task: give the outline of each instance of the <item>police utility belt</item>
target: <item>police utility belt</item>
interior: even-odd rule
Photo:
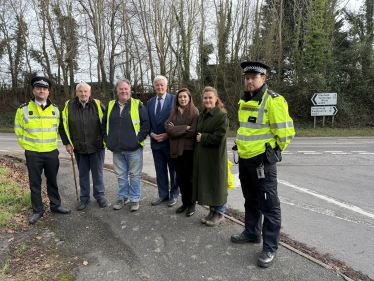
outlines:
[[[270,164],[274,164],[281,161],[282,159],[281,151],[280,150],[278,144],[275,145],[277,146],[273,149],[270,144],[271,143],[266,143],[265,146],[264,161],[266,161]],[[262,179],[265,178],[265,171],[263,163],[261,163],[259,167],[256,168],[258,179]]]

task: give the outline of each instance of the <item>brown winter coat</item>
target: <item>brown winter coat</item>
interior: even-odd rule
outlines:
[[[170,151],[170,158],[176,158],[182,155],[184,150],[194,150],[195,146],[197,131],[197,123],[199,115],[199,110],[195,107],[192,108],[193,112],[192,116],[190,118],[190,111],[186,106],[182,115],[179,109],[175,119],[173,117],[169,117],[165,123],[165,130],[169,137]],[[175,126],[168,125],[171,121]],[[191,127],[187,130],[187,126]]]
[[[198,201],[198,204],[210,206],[221,206],[227,202],[228,172],[227,143],[226,141],[229,125],[229,121],[226,113],[222,111],[220,107],[217,106],[209,112],[203,111],[199,116],[197,128],[197,132],[202,134],[201,141],[196,144],[194,156],[193,177],[193,191],[192,202]]]

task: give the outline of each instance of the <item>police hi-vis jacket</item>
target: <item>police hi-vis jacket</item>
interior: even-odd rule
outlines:
[[[30,102],[22,104],[17,111],[15,119],[15,131],[18,142],[23,149],[38,152],[49,152],[57,149],[57,135],[60,118],[59,117],[59,111],[57,106],[53,104],[48,100],[47,102],[47,106],[44,110],[32,100]]]
[[[246,101],[245,96],[247,95],[243,95],[239,102],[239,110],[238,114],[240,125],[240,127],[237,132],[236,142],[238,149],[239,156],[244,159],[248,159],[265,152],[265,143],[270,143],[273,148],[278,144],[282,152],[294,137],[295,133],[294,128],[293,121],[289,115],[288,110],[288,105],[284,97],[267,89],[267,85],[265,83],[257,92],[252,99]]]

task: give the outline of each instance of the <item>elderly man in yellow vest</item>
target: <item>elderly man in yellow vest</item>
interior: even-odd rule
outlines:
[[[50,208],[52,212],[56,212],[64,214],[70,213],[70,210],[61,206],[61,199],[58,191],[57,178],[59,163],[57,145],[57,134],[59,122],[59,108],[48,99],[51,81],[44,77],[36,77],[31,80],[32,92],[35,97],[28,102],[21,105],[17,111],[15,119],[15,131],[18,143],[25,150],[26,164],[28,169],[31,194],[31,200],[33,211],[33,215],[29,221],[30,225],[35,223],[44,215],[44,208],[41,195],[41,184],[42,180],[41,176],[43,169],[47,180],[47,192],[50,202]]]
[[[61,120],[59,128],[60,136],[63,143],[66,147],[67,152],[72,155],[74,153],[78,166],[79,172],[80,194],[80,201],[75,208],[82,211],[90,202],[90,177],[89,172],[91,171],[93,183],[93,197],[97,200],[99,207],[103,208],[108,205],[105,195],[105,189],[103,177],[103,168],[105,156],[105,145],[103,141],[101,129],[101,123],[103,115],[104,107],[99,100],[91,98],[91,88],[86,82],[81,82],[76,87],[76,97],[67,101],[61,114]]]
[[[110,102],[104,113],[102,125],[102,130],[107,147],[113,152],[113,161],[115,173],[118,179],[119,189],[117,202],[113,206],[114,210],[118,210],[130,202],[131,207],[131,211],[137,211],[139,207],[139,201],[141,194],[141,176],[143,165],[143,151],[144,141],[149,133],[150,125],[147,110],[140,101],[131,97],[131,90],[130,81],[125,79],[117,81],[116,88],[118,99]]]
[[[239,110],[238,114],[240,126],[238,130],[236,140],[239,156],[239,176],[245,201],[245,230],[241,233],[230,236],[233,243],[261,243],[261,227],[263,240],[263,250],[258,259],[257,264],[262,267],[268,267],[272,265],[278,248],[281,219],[280,203],[277,191],[277,175],[276,162],[281,161],[281,153],[293,138],[295,134],[293,122],[288,112],[288,105],[284,97],[268,89],[265,80],[269,66],[261,62],[244,62],[240,64],[243,69],[244,81],[247,89],[239,102]],[[265,217],[262,225],[262,215]]]

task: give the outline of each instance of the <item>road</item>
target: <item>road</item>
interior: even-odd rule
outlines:
[[[293,239],[304,243],[309,247],[314,247],[321,253],[329,253],[333,257],[360,271],[374,279],[374,269],[371,264],[374,259],[374,245],[373,241],[374,227],[374,168],[374,137],[359,137],[355,138],[295,138],[283,153],[283,160],[278,165],[278,191],[281,199],[282,217],[282,231]],[[244,212],[244,201],[241,191],[237,165],[233,165],[232,172],[234,174],[236,189],[229,191],[228,206]],[[14,154],[24,153],[15,141],[15,134],[0,134],[1,151],[8,151]],[[144,172],[151,176],[155,176],[153,160],[148,138],[144,152]],[[232,160],[231,148],[235,139],[229,138],[228,143],[228,156]],[[106,154],[106,163],[112,164],[112,156],[109,150]],[[68,156],[61,142],[59,142],[59,148],[61,155]]]

